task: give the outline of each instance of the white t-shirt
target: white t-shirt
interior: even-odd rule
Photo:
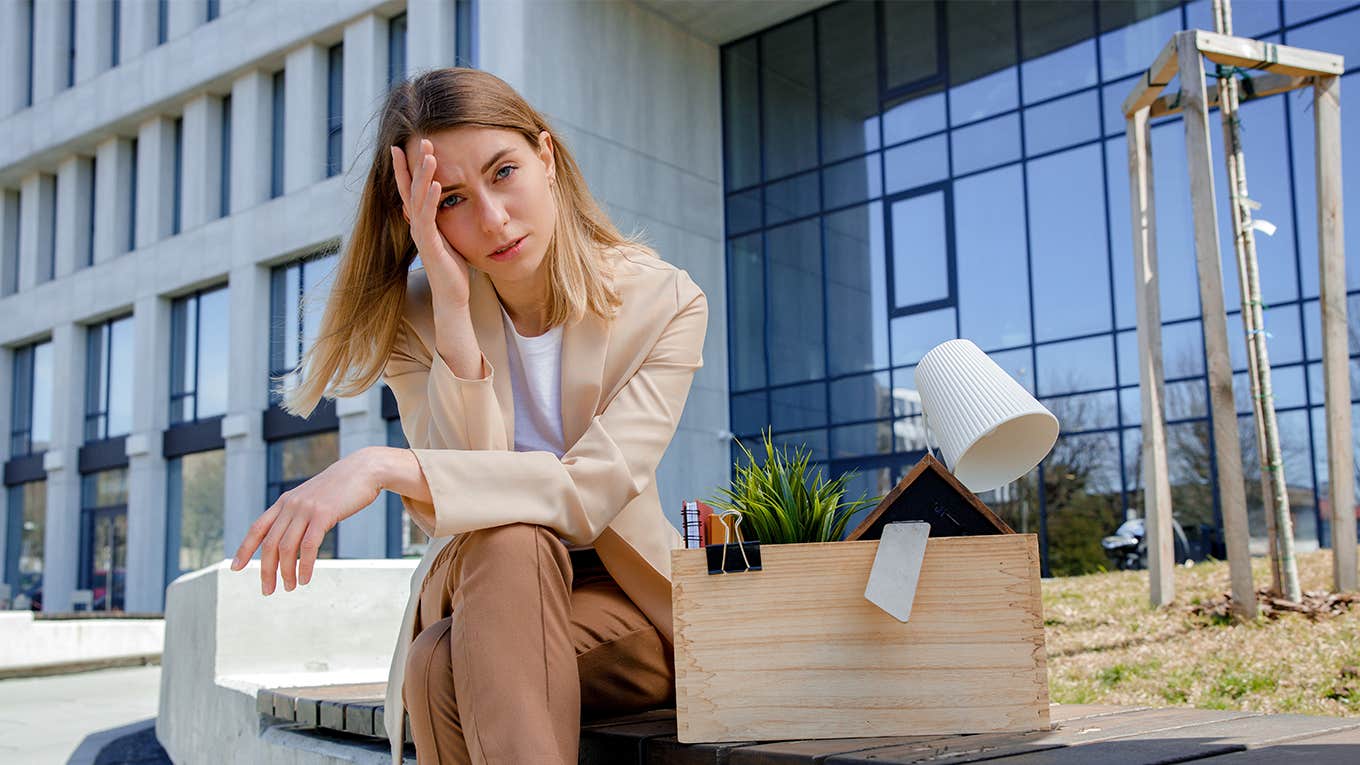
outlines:
[[[561,420],[560,393],[561,347],[563,329],[560,325],[537,337],[520,336],[502,304],[503,319],[506,329],[508,365],[512,383],[515,424],[515,451],[548,451],[561,458],[565,451]]]
[[[507,358],[513,391],[515,426],[514,451],[547,451],[561,459],[566,450],[562,430],[560,398],[561,346],[563,329],[560,325],[537,337],[525,337],[519,334],[502,304],[502,311],[507,341]],[[575,545],[565,542],[570,550],[589,549],[590,545]]]

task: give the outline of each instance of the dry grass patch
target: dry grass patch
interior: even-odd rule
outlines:
[[[1360,715],[1360,604],[1314,620],[1297,613],[1280,613],[1277,618],[1238,623],[1198,607],[1229,591],[1228,564],[1217,562],[1176,569],[1176,604],[1156,611],[1149,606],[1147,572],[1116,572],[1046,580],[1043,586],[1050,692],[1053,702],[1192,707],[1328,715]],[[1330,589],[1332,554],[1325,550],[1299,555],[1300,584],[1304,591]],[[1252,561],[1256,586],[1269,585],[1266,560]]]

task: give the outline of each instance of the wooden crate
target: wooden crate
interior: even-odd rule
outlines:
[[[909,623],[900,623],[863,597],[878,541],[761,546],[763,570],[710,575],[702,548],[672,551],[678,739],[685,743],[1023,731],[1049,728],[1049,706],[1037,536],[1030,534],[929,538]]]

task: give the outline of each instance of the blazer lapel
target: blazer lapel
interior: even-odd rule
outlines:
[[[611,333],[611,324],[588,310],[581,319],[564,326],[561,354],[561,375],[560,394],[565,448],[569,451],[590,425],[600,401],[605,361]]]
[[[469,290],[469,308],[475,332],[480,348],[495,371],[493,386],[502,414],[509,448],[513,450],[515,420],[512,384],[508,362],[508,352],[499,298],[488,276],[483,272],[472,269]]]

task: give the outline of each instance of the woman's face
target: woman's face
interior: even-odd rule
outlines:
[[[419,162],[421,137],[430,139],[437,164],[434,179],[441,186],[439,206],[435,215],[436,226],[450,245],[474,267],[486,273],[495,280],[511,282],[533,278],[543,260],[555,227],[556,207],[550,188],[554,173],[552,140],[546,130],[539,134],[540,149],[536,152],[522,134],[511,130],[477,127],[459,127],[427,136],[413,136],[404,148],[408,161],[414,166]],[[497,250],[522,238],[512,251],[492,257]]]

